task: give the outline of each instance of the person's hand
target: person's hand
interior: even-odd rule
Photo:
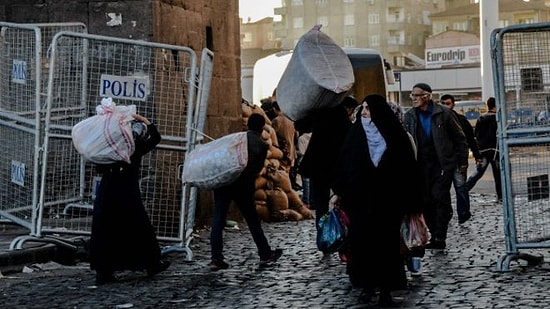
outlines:
[[[146,125],[148,125],[152,123],[146,118],[138,114],[133,114],[132,116],[137,120],[144,123]]]
[[[467,163],[466,165],[461,165],[459,168],[460,173],[465,177],[466,177],[468,168],[468,167]]]
[[[335,194],[330,198],[329,203],[329,209],[332,208],[339,208],[340,204],[340,196],[339,196]]]
[[[483,160],[481,159],[477,159],[475,160],[476,166],[477,169],[481,169]]]

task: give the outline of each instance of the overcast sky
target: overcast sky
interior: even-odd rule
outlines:
[[[259,20],[266,17],[273,17],[273,11],[274,7],[281,7],[281,0],[239,0],[239,16],[246,22],[250,16],[252,22]]]

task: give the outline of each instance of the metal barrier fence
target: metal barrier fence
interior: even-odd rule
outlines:
[[[550,149],[550,66],[550,22],[539,24],[516,25],[496,30],[491,35],[491,48],[493,56],[493,71],[498,112],[498,136],[503,193],[503,210],[506,253],[498,259],[497,269],[501,271],[509,271],[511,261],[521,259],[534,264],[542,261],[542,258],[519,250],[550,248],[550,203],[549,182],[550,160],[548,153]]]
[[[39,158],[43,134],[43,126],[41,121],[42,107],[45,100],[45,89],[47,84],[48,62],[45,53],[50,47],[52,38],[55,33],[64,30],[87,32],[86,27],[81,23],[23,24],[0,22],[0,142],[2,146],[0,152],[0,216],[29,229],[31,235],[36,235],[36,223],[38,204],[39,170]]]
[[[193,147],[200,140],[194,132],[203,130],[212,73],[212,53],[205,49],[202,54],[201,68],[197,68],[197,58],[194,51],[185,47],[64,31],[54,35],[50,53],[46,102],[42,117],[43,136],[38,196],[38,213],[33,215],[36,219],[36,231],[27,236],[20,237],[12,242],[12,249],[21,248],[25,241],[53,242],[69,246],[74,245],[61,235],[88,235],[91,230],[91,213],[95,191],[100,178],[92,164],[83,160],[72,145],[71,132],[73,125],[86,118],[95,114],[95,108],[103,97],[111,96],[118,105],[136,104],[138,112],[157,125],[163,139],[155,150],[143,157],[140,183],[143,201],[159,239],[176,243],[173,250],[184,250],[190,260],[192,255],[189,245],[191,234],[184,231],[192,230],[196,203],[196,189],[184,187],[179,176],[185,152]]]

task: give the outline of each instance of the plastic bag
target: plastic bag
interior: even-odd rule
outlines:
[[[221,186],[229,184],[238,178],[245,168],[248,162],[247,132],[237,132],[199,146],[187,154],[185,158],[182,181],[188,183],[202,189],[214,189]]]
[[[422,214],[415,214],[413,215],[406,215],[403,220],[401,226],[401,237],[403,242],[407,249],[411,251],[415,250],[415,248],[424,247],[428,242],[431,237],[429,230]]]
[[[336,252],[342,248],[345,244],[347,235],[347,226],[342,223],[347,221],[348,225],[350,220],[347,220],[347,215],[345,218],[341,218],[340,212],[344,212],[337,208],[331,208],[319,221],[318,225],[317,240],[316,240],[318,249],[325,253],[329,253]]]
[[[131,122],[136,111],[136,105],[122,106],[116,106],[111,98],[104,98],[99,106],[95,107],[97,115],[87,118],[74,125],[71,133],[73,144],[78,152],[87,160],[99,164],[108,164],[123,161],[130,164],[130,156],[135,152],[135,145],[132,133]]]

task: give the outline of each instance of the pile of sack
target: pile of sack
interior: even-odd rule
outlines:
[[[246,124],[250,115],[254,113],[261,114],[267,120],[262,135],[262,140],[268,144],[269,148],[264,167],[256,179],[255,186],[256,189],[255,196],[256,209],[261,219],[266,222],[289,221],[297,221],[309,219],[313,219],[313,212],[305,206],[297,192],[292,187],[290,177],[288,173],[281,165],[279,160],[283,158],[283,153],[278,147],[277,137],[269,119],[260,107],[243,102],[242,107],[243,129],[246,129]]]

